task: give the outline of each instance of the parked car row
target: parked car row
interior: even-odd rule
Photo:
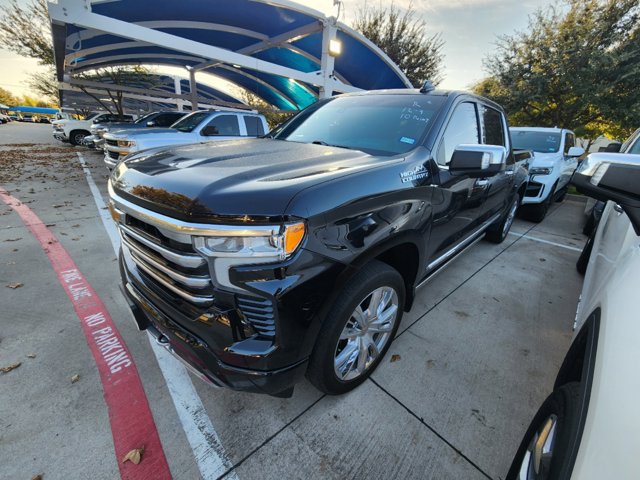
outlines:
[[[83,144],[91,148],[99,149],[103,149],[105,142],[104,135],[111,131],[118,131],[145,128],[154,128],[169,127],[181,118],[186,115],[186,112],[170,111],[160,111],[156,112],[152,112],[139,118],[132,122],[111,122],[101,121],[90,126],[90,135],[84,138]]]
[[[75,146],[82,145],[84,138],[91,134],[90,129],[92,125],[101,123],[125,122],[129,123],[134,121],[134,116],[125,114],[120,116],[107,113],[96,113],[83,120],[68,118],[53,121],[53,137],[61,141],[70,143]]]
[[[10,115],[4,114],[0,114],[0,124],[16,121],[32,123],[50,123],[51,119],[47,116],[42,115],[40,116],[28,114],[20,115],[22,114],[14,114]]]

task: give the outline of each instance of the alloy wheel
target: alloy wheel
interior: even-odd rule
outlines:
[[[384,286],[376,289],[367,295],[357,306],[346,323],[340,336],[334,354],[334,370],[337,377],[343,381],[349,381],[359,377],[367,371],[380,355],[389,341],[398,316],[399,301],[397,292],[392,287]]]
[[[549,472],[557,430],[557,416],[552,414],[547,419],[538,429],[532,439],[524,455],[518,477],[519,480],[544,480],[548,478]]]

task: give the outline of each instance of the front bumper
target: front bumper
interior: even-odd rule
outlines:
[[[136,326],[140,330],[147,330],[157,343],[178,359],[197,377],[215,387],[224,387],[236,390],[279,396],[288,391],[303,378],[307,367],[306,359],[288,367],[267,371],[241,368],[227,364],[213,354],[204,341],[186,330],[152,305],[132,283],[126,281],[123,291],[131,309]]]
[[[64,131],[59,131],[55,130],[52,135],[53,135],[54,138],[60,141],[67,142],[69,141],[68,137],[65,135]]]
[[[528,185],[522,203],[523,205],[528,204],[540,204],[546,201],[552,187],[555,182],[556,178],[549,175],[530,175]]]

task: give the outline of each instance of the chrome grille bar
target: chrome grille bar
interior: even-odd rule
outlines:
[[[199,305],[210,304],[213,300],[213,296],[193,295],[177,287],[166,277],[165,277],[160,273],[145,265],[145,263],[136,261],[136,265],[143,271],[163,286],[169,290],[190,302]]]
[[[125,242],[129,248],[132,255],[135,259],[139,259],[144,262],[155,268],[172,279],[189,287],[196,288],[204,288],[211,285],[210,276],[195,276],[182,274],[164,265],[125,238],[123,238],[123,242]]]
[[[188,268],[196,268],[205,264],[206,260],[201,256],[182,253],[177,253],[176,251],[170,250],[138,233],[123,224],[119,224],[120,231],[149,248],[155,251],[166,259],[178,265]]]

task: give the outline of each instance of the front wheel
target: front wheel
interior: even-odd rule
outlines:
[[[87,132],[86,132],[78,130],[71,132],[69,138],[70,143],[75,146],[81,145],[85,137],[88,135]]]
[[[556,480],[568,478],[568,470],[570,466],[566,459],[568,447],[573,437],[577,434],[579,423],[579,403],[580,385],[577,381],[565,385],[557,389],[548,397],[537,412],[518,449],[506,478],[510,480]]]
[[[491,226],[487,231],[485,238],[491,242],[498,244],[503,242],[507,237],[516,215],[516,212],[519,206],[520,198],[517,192],[514,196],[507,212],[497,224]]]
[[[370,376],[385,355],[395,335],[401,320],[405,298],[405,288],[403,278],[395,269],[384,263],[377,261],[373,261],[366,265],[347,283],[329,311],[311,356],[306,377],[321,391],[328,394],[342,394],[354,389]]]

